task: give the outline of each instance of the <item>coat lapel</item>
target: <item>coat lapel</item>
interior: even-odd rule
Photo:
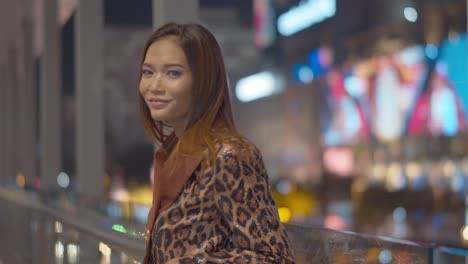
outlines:
[[[154,156],[153,185],[153,202],[147,219],[146,228],[146,238],[147,244],[144,262],[142,263],[149,263],[151,256],[152,241],[151,236],[157,217],[161,211],[171,206],[172,204],[177,198],[185,184],[202,160],[203,156],[199,155],[176,154],[167,156],[160,151],[157,151]],[[175,145],[175,134],[171,134],[166,142],[171,142],[171,147]]]
[[[203,159],[202,155],[175,154],[166,159],[159,151],[154,154],[154,175],[153,200],[147,222],[147,233],[151,234],[154,224],[159,212],[169,207],[177,198],[185,184]]]
[[[165,163],[161,171],[160,179],[160,183],[161,189],[159,190],[160,194],[160,204],[159,211],[163,210],[169,207],[175,201],[182,190],[185,184],[190,177],[198,166],[202,160],[202,156],[198,155],[184,155],[180,154],[174,156]]]

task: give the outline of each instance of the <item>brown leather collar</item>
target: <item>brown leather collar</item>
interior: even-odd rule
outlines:
[[[151,234],[154,224],[159,212],[169,207],[175,200],[178,196],[186,182],[198,166],[202,160],[203,156],[194,154],[191,155],[187,154],[176,154],[166,157],[159,151],[154,154],[154,164],[153,199],[152,206],[148,216],[146,227],[147,231],[147,236]]]

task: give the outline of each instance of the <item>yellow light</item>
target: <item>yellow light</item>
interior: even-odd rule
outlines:
[[[400,174],[402,169],[400,163],[396,162],[392,162],[394,163],[391,163],[387,170],[387,177],[393,178],[399,175]]]
[[[18,186],[23,187],[25,186],[25,177],[23,173],[22,172],[18,172],[18,174],[16,176],[16,181],[18,185]]]
[[[386,183],[387,190],[394,191],[398,189],[401,188],[402,182],[401,181],[402,168],[401,164],[397,162],[394,162],[390,164],[391,165],[387,168]]]
[[[286,196],[285,199],[286,203],[283,207],[287,207],[290,212],[296,216],[301,217],[306,217],[310,215],[315,209],[316,205],[315,206],[316,203],[313,197],[310,193],[300,190],[293,192]]]
[[[465,242],[468,241],[468,226],[464,226],[462,229],[462,237]]]
[[[413,162],[409,162],[406,166],[406,171],[407,175],[410,180],[414,180],[422,173],[422,169],[420,165],[418,163],[411,161]]]
[[[378,248],[372,248],[368,250],[367,256],[368,260],[373,261],[378,261],[378,258],[380,253],[380,249]]]
[[[291,218],[291,212],[289,208],[285,207],[279,207],[278,210],[278,212],[280,219],[281,222],[289,222]]]
[[[111,255],[111,251],[110,247],[105,244],[101,242],[99,244],[99,250],[103,255],[107,257]]]
[[[78,262],[79,248],[79,246],[74,244],[68,244],[67,247],[68,263],[72,263],[70,264],[76,263]]]
[[[385,174],[387,170],[386,165],[382,163],[377,163],[373,166],[372,170],[372,174],[373,178],[380,182],[384,181],[385,177]]]
[[[129,200],[134,203],[137,203],[151,206],[153,197],[153,195],[151,187],[149,185],[147,186],[136,188],[132,188],[129,192],[129,196],[130,194]]]
[[[63,231],[63,226],[61,222],[56,221],[55,224],[55,232],[58,233],[62,233]]]
[[[443,170],[445,177],[450,178],[452,178],[456,173],[456,166],[454,162],[452,161],[446,161],[443,165]]]

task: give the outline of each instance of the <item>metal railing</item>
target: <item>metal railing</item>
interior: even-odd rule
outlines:
[[[0,218],[0,264],[19,263],[103,263],[140,263],[144,255],[145,246],[144,241],[137,233],[144,230],[143,224],[124,222],[108,217],[105,213],[67,205],[63,203],[44,201],[39,195],[21,190],[14,190],[0,187],[0,206],[2,214]],[[431,263],[468,263],[468,250],[437,246],[433,244],[424,244],[378,236],[372,236],[348,232],[343,232],[314,227],[285,224],[287,230],[291,239],[297,263]]]
[[[129,230],[129,233],[125,234],[116,230],[115,226],[121,226],[114,220],[87,209],[63,206],[60,208],[49,203],[43,203],[37,194],[16,190],[12,190],[0,187],[0,206],[2,214],[0,221],[0,263],[19,263],[137,263],[141,262],[144,255],[145,245],[144,240],[137,235],[138,230]]]

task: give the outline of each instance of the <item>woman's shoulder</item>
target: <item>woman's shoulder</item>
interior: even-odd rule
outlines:
[[[268,183],[268,176],[259,149],[252,143],[244,137],[235,137],[226,137],[219,141],[216,154],[216,159],[212,167],[214,174],[213,178],[220,190],[223,189],[230,190],[241,181],[243,184],[252,186],[258,184]],[[219,184],[220,184],[226,188],[221,188]]]
[[[225,136],[219,137],[215,139],[214,143],[217,148],[217,154],[224,153],[222,152],[228,151],[236,153],[241,153],[245,152],[258,151],[258,149],[251,141],[244,137],[240,135],[227,135]]]
[[[220,137],[215,141],[216,151],[216,156],[219,160],[219,158],[225,159],[229,157],[244,160],[256,161],[262,157],[259,150],[251,141],[244,137],[239,135],[230,135],[228,136]]]

